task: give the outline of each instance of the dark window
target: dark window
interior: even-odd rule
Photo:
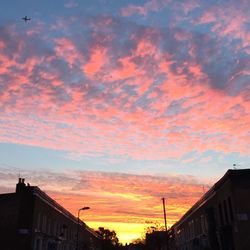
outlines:
[[[227,208],[227,204],[225,199],[223,202],[223,203],[225,218],[226,225],[227,224],[229,224],[228,213]]]
[[[222,209],[221,203],[219,203],[219,210],[220,220],[220,224],[223,225],[224,225],[224,221]]]
[[[232,222],[234,218],[233,214],[233,211],[231,199],[232,198],[228,197],[228,203],[230,218]]]
[[[36,250],[40,250],[41,248],[41,239],[37,239],[36,242]]]

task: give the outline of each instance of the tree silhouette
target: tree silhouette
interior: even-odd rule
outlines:
[[[117,236],[115,231],[113,230],[106,229],[103,227],[99,227],[97,232],[101,237],[103,240],[103,250],[105,250],[116,249],[119,245],[119,240]]]

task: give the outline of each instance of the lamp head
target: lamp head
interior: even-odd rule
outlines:
[[[78,210],[87,210],[91,208],[89,207],[83,207]]]

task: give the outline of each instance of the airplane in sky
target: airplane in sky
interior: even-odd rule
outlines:
[[[22,18],[25,22],[30,21],[32,19],[30,18],[29,18],[26,16]]]

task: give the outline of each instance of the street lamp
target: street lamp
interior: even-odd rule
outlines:
[[[79,226],[80,220],[79,215],[80,217],[80,211],[85,210],[87,210],[91,208],[89,207],[83,207],[78,210],[77,225],[77,233],[76,238],[77,236],[76,243],[76,250],[78,250],[78,246],[79,236]]]

